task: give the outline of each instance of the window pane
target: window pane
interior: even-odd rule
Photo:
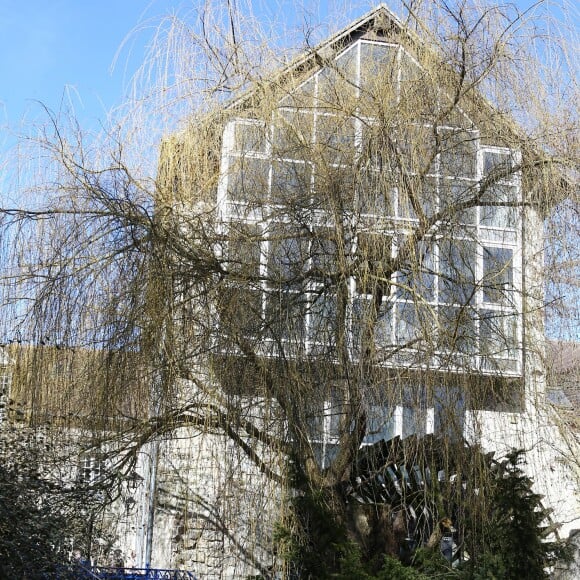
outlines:
[[[392,330],[392,303],[388,302],[383,302],[383,303],[377,317],[374,335],[374,338],[378,349],[393,345]]]
[[[327,163],[334,164],[348,164],[352,163],[355,151],[354,144],[354,122],[352,118],[348,118],[325,115],[320,115],[317,117],[316,132],[316,137],[317,147],[322,157]]]
[[[483,247],[483,298],[484,302],[490,302],[503,304],[510,303],[513,299],[512,295],[513,291],[513,250],[505,248]]]
[[[437,210],[437,193],[435,180],[427,178],[421,179],[411,176],[405,180],[406,187],[399,186],[398,191],[398,202],[399,208],[398,212],[400,217],[408,219],[417,219],[418,217],[414,207],[417,203],[427,218],[433,217]]]
[[[325,403],[325,408],[326,416],[330,418],[328,435],[332,438],[337,438],[340,436],[341,422],[345,419],[348,405],[346,403],[343,398],[344,394],[340,388],[337,386],[331,388],[329,398]]]
[[[262,311],[262,294],[258,291],[253,291],[246,288],[229,287],[223,290],[218,302],[218,309],[220,317],[220,333],[234,337],[239,336],[258,338],[260,334]]]
[[[475,279],[476,248],[475,242],[468,240],[443,240],[439,245],[440,270],[439,287],[439,301],[445,303],[465,304],[473,300],[475,292]]]
[[[441,335],[440,345],[442,349],[451,353],[468,354],[475,352],[477,343],[476,328],[473,318],[473,313],[469,307],[455,308],[457,307],[441,307],[439,310],[439,324]]]
[[[272,193],[271,195],[272,203],[281,205],[306,207],[309,205],[310,189],[310,166],[304,163],[294,162],[275,161],[273,164],[272,187]]]
[[[333,348],[336,342],[337,323],[336,298],[334,295],[321,294],[313,296],[310,312],[309,339],[313,342],[324,345],[331,349]]]
[[[331,236],[331,232],[324,230],[317,230],[312,240],[310,249],[311,265],[311,271],[314,277],[320,279],[326,279],[337,271],[338,267],[336,262],[337,258],[337,248],[336,241]]]
[[[454,131],[446,130],[441,132],[440,157],[440,173],[445,176],[462,177],[466,177],[471,178],[475,177],[477,169],[477,137],[476,133],[465,131]]]
[[[446,221],[453,223],[473,224],[476,223],[476,207],[462,209],[460,205],[468,203],[474,203],[478,196],[478,192],[476,186],[473,182],[464,181],[453,179],[441,179],[439,190],[440,208],[446,212]]]
[[[313,441],[323,441],[324,437],[324,431],[325,427],[324,422],[324,403],[315,398],[311,398],[303,402],[303,415],[305,419],[308,432],[309,439]]]
[[[240,153],[255,152],[266,153],[267,145],[267,135],[266,128],[263,124],[238,121],[235,126],[235,150]]]
[[[453,387],[445,385],[433,388],[434,418],[434,430],[437,435],[452,441],[462,440],[464,435],[465,405],[465,400],[463,387]]]
[[[276,342],[281,340],[288,341],[292,341],[296,347],[302,347],[304,343],[305,331],[306,298],[303,294],[284,291],[272,291],[267,295],[266,314],[266,324],[270,337]]]
[[[392,128],[384,126],[378,123],[365,124],[362,126],[362,145],[360,155],[360,166],[379,171],[393,171],[398,168],[396,152],[396,141],[393,137]]]
[[[268,186],[268,180],[270,164],[267,160],[244,157],[230,157],[230,164],[228,178],[228,194],[231,200],[253,203],[262,203],[267,196]]]
[[[301,237],[299,232],[281,227],[276,227],[269,235],[268,266],[268,279],[270,284],[282,287],[301,287],[304,283],[304,271],[305,273],[308,257],[308,239]]]
[[[388,301],[383,301],[378,314],[374,316],[372,310],[373,306],[371,300],[364,298],[354,298],[352,308],[352,347],[355,354],[358,355],[363,351],[367,349],[376,348],[380,349],[392,345],[392,310],[393,304]]]
[[[360,46],[360,95],[359,106],[363,115],[377,116],[379,111],[392,106],[396,103],[397,71],[397,48],[380,44],[362,42]]]
[[[339,110],[351,110],[355,107],[356,67],[356,61],[357,49],[354,47],[343,53],[321,71],[317,76],[318,84],[318,99],[317,103],[318,107],[324,110],[334,111]]]
[[[404,245],[404,238],[400,241],[401,252],[405,252],[405,257],[406,267],[401,270],[397,273],[397,281],[398,285],[397,292],[397,297],[407,300],[422,301],[420,300],[432,301],[435,297],[435,278],[433,248],[432,243],[422,242],[409,248]]]
[[[512,228],[516,227],[517,221],[517,207],[509,207],[500,204],[514,203],[517,199],[517,191],[515,187],[506,185],[495,184],[488,187],[481,197],[482,202],[480,223],[484,226],[502,228]],[[484,205],[486,202],[501,205]]]
[[[335,219],[341,220],[345,218],[347,214],[353,211],[355,198],[355,173],[352,167],[344,167],[317,165],[314,185],[316,201],[316,205],[318,208],[328,212],[335,217]]]
[[[365,169],[360,174],[357,188],[358,206],[358,210],[363,214],[371,215],[379,217],[387,217],[395,215],[394,206],[394,183],[392,174],[390,172]]]
[[[506,312],[487,310],[481,312],[480,332],[481,340],[481,352],[483,356],[499,357],[504,358],[512,358],[516,356],[517,340],[517,315],[512,312]]]
[[[367,407],[367,435],[365,436],[364,443],[371,444],[384,439],[388,441],[394,437],[396,428],[395,419],[391,410],[386,405],[372,404]]]
[[[395,330],[397,344],[404,345],[410,343],[421,336],[421,330],[416,310],[416,307],[414,303],[408,302],[410,303],[398,303],[396,311],[397,315],[396,329]]]
[[[296,88],[292,88],[288,95],[282,98],[279,103],[281,107],[290,107],[301,108],[309,110],[313,107],[314,101],[315,83],[314,78],[311,78]]]
[[[392,238],[389,236],[382,234],[361,233],[358,237],[357,244],[357,258],[359,262],[357,281],[357,290],[362,293],[373,294],[380,288],[385,296],[389,294],[391,272],[390,271]]]
[[[484,176],[491,176],[497,179],[511,179],[513,172],[513,159],[511,153],[507,152],[487,151],[483,151],[483,172]]]
[[[232,223],[229,230],[228,249],[228,259],[229,271],[233,274],[236,279],[255,280],[259,277],[259,272],[261,249],[261,237],[257,226],[240,223]]]
[[[415,61],[407,54],[405,50],[401,50],[401,58],[400,99],[398,105],[403,118],[409,118],[424,122],[433,122],[437,117],[437,113],[440,109],[438,91],[432,78],[430,78],[428,70],[421,69]]]
[[[402,437],[405,438],[411,436],[411,435],[424,436],[426,431],[426,409],[411,407],[403,407],[403,414]]]
[[[435,152],[435,141],[432,126],[425,125],[413,124],[399,130],[397,135],[395,151],[396,165],[397,169],[406,175],[419,174],[423,175],[427,173],[434,174],[436,168],[435,163],[436,159]]]
[[[299,111],[289,111],[285,110],[279,112],[276,116],[274,122],[273,156],[283,158],[295,159],[304,161],[310,158],[312,154],[312,138],[313,122],[314,118],[312,114]]]

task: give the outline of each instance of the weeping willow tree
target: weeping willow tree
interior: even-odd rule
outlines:
[[[64,130],[56,114],[38,141],[46,157],[32,189],[34,207],[3,208],[5,334],[32,344],[36,359],[63,349],[77,357],[95,356],[94,371],[83,381],[74,380],[74,364],[62,367],[75,389],[50,412],[104,449],[117,486],[138,467],[143,449],[152,485],[143,511],[174,530],[168,544],[146,532],[147,564],[156,550],[171,546],[174,563],[221,573],[269,575],[288,559],[287,574],[322,576],[342,569],[352,547],[379,569],[384,555],[407,558],[416,547],[438,545],[431,537],[449,519],[461,530],[455,541],[475,559],[488,534],[490,459],[476,449],[480,414],[530,410],[542,388],[543,283],[542,223],[549,210],[573,194],[578,150],[574,76],[559,37],[530,36],[531,14],[465,3],[406,6],[404,23],[381,6],[322,43],[312,47],[286,65],[240,13],[202,12],[197,29],[172,20],[166,38],[173,58],[162,72],[164,97],[176,100],[185,118],[181,129],[163,139],[155,177],[147,178],[126,154],[133,130],[152,115],[164,120],[167,108],[148,110],[155,94],[141,100],[139,120],[129,115],[106,153]],[[41,381],[23,381],[23,397],[37,417],[56,394],[38,397]],[[558,72],[546,60],[561,58]]]

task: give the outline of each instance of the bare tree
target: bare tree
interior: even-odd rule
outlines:
[[[5,328],[35,344],[48,339],[57,347],[92,348],[116,353],[117,372],[97,373],[102,416],[125,415],[124,424],[105,430],[119,470],[131,471],[144,444],[187,432],[202,465],[214,440],[224,449],[213,491],[214,516],[199,510],[198,518],[211,520],[262,575],[269,571],[262,549],[272,549],[271,528],[236,527],[257,505],[268,508],[288,495],[317,499],[318,510],[370,557],[401,553],[401,536],[409,536],[409,506],[428,515],[415,517],[416,543],[426,543],[438,518],[461,515],[465,500],[451,482],[425,487],[428,469],[451,470],[480,487],[486,460],[464,442],[466,410],[521,410],[526,407],[542,328],[542,246],[537,231],[548,211],[573,192],[577,159],[574,71],[563,66],[566,88],[541,59],[567,53],[553,42],[550,55],[527,34],[535,20],[508,7],[477,7],[464,3],[406,6],[407,26],[381,7],[321,45],[307,47],[305,54],[281,68],[272,50],[250,42],[248,23],[230,12],[223,30],[219,12],[201,14],[198,29],[172,21],[167,40],[186,39],[188,78],[171,62],[167,93],[195,96],[181,129],[162,141],[156,179],[144,179],[125,157],[127,132],[117,134],[105,156],[91,149],[79,134],[67,135],[55,114],[39,142],[50,161],[43,185],[50,198],[34,208],[3,208],[6,305],[11,317]],[[316,514],[290,499],[294,515],[280,515],[291,538],[329,560],[340,558],[317,535]],[[362,477],[384,477],[391,462],[417,469],[418,476],[398,472],[392,499],[365,498],[381,509],[352,508]],[[148,410],[122,407],[128,374],[133,373]],[[182,519],[204,501],[191,492]],[[267,494],[245,495],[262,477]],[[404,446],[382,443],[397,437],[406,439]],[[424,435],[439,434],[439,445]]]

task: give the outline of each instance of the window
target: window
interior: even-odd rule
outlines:
[[[517,339],[517,318],[510,312],[506,312],[498,310],[482,310],[481,315],[481,345],[482,355],[488,358],[514,358],[516,355]]]
[[[284,346],[278,342],[283,341],[287,342],[290,349],[304,351],[307,304],[307,298],[304,294],[281,289],[271,289],[266,296],[266,312],[265,321],[268,337],[272,339],[276,347]]]
[[[272,176],[271,203],[277,205],[284,205],[294,207],[308,207],[311,191],[311,185],[310,176],[311,170],[310,165],[303,162],[295,161],[286,161],[275,160],[272,164]]]
[[[308,152],[311,148],[314,116],[310,113],[301,110],[283,109],[277,113],[274,120],[273,137],[273,154],[275,158],[284,159],[295,159],[303,161],[308,156]]]
[[[382,439],[387,440],[394,438],[397,434],[397,423],[398,413],[390,411],[385,406],[379,405],[369,405],[367,412],[367,434],[364,442],[367,444],[372,444]]]
[[[269,162],[263,159],[248,157],[232,157],[230,161],[228,180],[228,196],[233,201],[251,203],[263,203],[268,190]]]
[[[290,289],[299,289],[304,286],[304,274],[307,268],[308,252],[308,238],[302,236],[300,232],[286,227],[280,224],[274,224],[269,235],[268,264],[268,282],[275,287]]]
[[[325,345],[331,352],[335,345],[337,330],[336,296],[325,293],[319,295],[313,294],[311,300],[310,313],[309,336],[310,342],[316,344]]]
[[[405,246],[407,240],[403,237],[399,237],[399,253],[407,252],[408,260],[406,260],[406,266],[399,270],[397,274],[397,295],[400,299],[412,301],[420,297],[421,299],[430,302],[435,299],[436,282],[435,256],[434,252],[435,248],[434,242],[430,241],[423,241],[415,245],[408,247]]]
[[[413,302],[403,302],[397,304],[396,310],[397,320],[395,331],[396,340],[401,346],[412,342],[419,338],[421,334],[421,329],[417,314],[417,305]]]
[[[438,311],[439,317],[440,341],[440,346],[443,352],[449,352],[452,356],[457,355],[473,354],[477,352],[477,336],[476,315],[474,310],[467,306],[458,307],[448,306],[441,306]]]
[[[358,207],[358,211],[363,214],[374,216],[386,217],[395,215],[395,205],[394,201],[395,193],[395,189],[393,176],[388,172],[383,170],[379,170],[369,167],[360,172],[357,189]]]
[[[362,42],[360,46],[360,89],[359,106],[364,115],[372,115],[386,104],[378,99],[385,101],[395,101],[397,96],[397,73],[399,48],[394,45],[387,45],[382,43]],[[392,91],[387,90],[392,86]]]
[[[259,276],[260,268],[261,246],[261,237],[259,229],[255,224],[239,223],[234,222],[229,229],[228,250],[228,261],[230,272],[234,273],[236,278],[246,281],[256,281]]]
[[[414,220],[418,219],[418,212],[422,212],[426,218],[431,218],[437,212],[437,184],[434,179],[426,178],[420,180],[417,178],[408,178],[406,181],[406,187],[397,187],[398,199],[398,217],[405,219],[410,219]],[[416,209],[418,206],[420,210]]]
[[[513,250],[502,247],[483,247],[483,300],[487,303],[508,304],[512,302],[513,284]]]
[[[474,241],[462,239],[456,240],[442,240],[439,244],[440,275],[439,280],[439,301],[448,304],[466,304],[474,299],[476,286],[476,245]]]
[[[392,311],[393,307],[393,303],[387,299],[383,299],[376,315],[376,321],[373,327],[369,327],[369,320],[375,318],[369,314],[374,310],[375,306],[371,298],[363,295],[359,296],[355,296],[352,302],[350,322],[351,322],[351,336],[352,348],[354,355],[358,357],[364,349],[370,349],[369,341],[373,342],[378,351],[382,350],[393,345],[393,315]]]
[[[393,400],[387,396],[391,392],[385,388],[365,393],[363,404],[366,415],[366,433],[362,442],[363,446],[372,444],[383,439],[388,440],[398,436],[404,438],[415,435],[420,437],[433,432],[435,420],[433,401],[428,403],[426,399],[426,390],[422,387],[403,387],[403,392],[399,394],[399,400]],[[308,424],[310,437],[318,460],[323,467],[327,467],[333,460],[339,447],[338,442],[341,423],[347,418],[339,387],[335,384],[323,401],[310,401],[308,409],[310,413]]]
[[[319,210],[326,212],[330,215],[339,217],[341,219],[346,218],[348,213],[352,212],[354,208],[356,191],[355,184],[355,176],[351,167],[337,166],[326,166],[320,163],[316,169],[314,181],[314,189],[313,194],[316,199],[315,203],[315,207]]]
[[[517,202],[518,198],[518,173],[515,169],[516,164],[515,155],[509,150],[498,148],[489,148],[482,151],[482,166],[483,188],[481,196],[482,206],[481,210],[480,223],[483,227],[502,228],[516,228],[518,224]]]
[[[352,80],[356,75],[356,69],[358,58],[358,51],[356,45],[345,50],[342,54],[337,57],[332,65],[324,68],[318,73],[314,77],[317,83],[316,90],[316,104],[319,110],[334,112],[338,110],[343,110],[345,106],[350,105],[357,99],[357,89]]]
[[[221,331],[229,337],[236,339],[240,337],[252,338],[259,338],[261,334],[262,325],[262,291],[249,289],[245,286],[233,285],[222,290],[217,305],[220,317]]]
[[[250,152],[266,153],[268,145],[267,130],[264,124],[260,123],[241,121],[235,125],[234,146],[236,152],[243,154]]]
[[[513,156],[509,151],[503,150],[495,149],[493,150],[488,150],[483,152],[483,173],[484,177],[494,177],[497,179],[506,179],[511,180],[513,173],[513,169],[514,163]]]
[[[482,226],[497,228],[515,228],[517,225],[517,190],[514,186],[502,184],[494,184],[487,187],[486,191],[482,194],[481,199],[482,204],[480,222]]]
[[[10,375],[6,369],[0,369],[0,423],[5,419],[7,411],[8,405],[9,395],[10,389],[11,379]]]
[[[354,120],[351,118],[346,118],[327,115],[321,115],[317,117],[316,134],[317,146],[321,148],[321,156],[330,164],[351,164],[354,158],[355,152],[355,139]]]
[[[357,241],[357,248],[356,252],[360,263],[359,272],[357,279],[357,290],[361,293],[373,294],[380,287],[385,296],[389,294],[390,290],[391,273],[390,268],[392,253],[392,238],[386,234],[364,232],[359,234]]]
[[[475,224],[477,219],[477,209],[474,204],[478,196],[478,190],[476,185],[472,182],[453,178],[454,179],[444,179],[440,181],[439,196],[441,209],[448,212],[447,219],[465,224]],[[470,204],[474,206],[462,208],[464,205],[469,206]],[[461,209],[457,210],[458,206]]]
[[[77,478],[78,482],[82,484],[91,485],[95,484],[102,480],[106,473],[106,463],[103,457],[99,454],[86,454],[80,457]]]
[[[322,282],[327,280],[337,272],[338,249],[336,240],[331,231],[324,229],[315,229],[310,244],[311,274],[317,280]]]
[[[433,128],[431,125],[413,123],[406,127],[397,129],[395,140],[395,146],[396,168],[398,172],[411,175],[416,174],[437,174],[435,140]]]
[[[440,172],[443,176],[456,177],[475,178],[477,170],[477,133],[472,131],[454,130],[441,129],[440,132],[441,145],[440,160]]]

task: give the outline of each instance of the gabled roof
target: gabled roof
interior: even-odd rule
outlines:
[[[226,105],[226,110],[252,108],[252,98],[260,102],[264,91],[283,89],[284,91],[291,90],[331,63],[340,52],[360,39],[385,41],[401,45],[420,62],[425,60],[440,65],[440,73],[439,84],[459,79],[459,73],[449,64],[445,64],[442,56],[435,45],[413,31],[408,24],[403,23],[384,3],[378,6],[319,44],[305,51],[288,64],[275,73],[272,78],[249,89]],[[461,97],[463,105],[468,104],[471,111],[462,111],[466,118],[474,118],[471,114],[481,117],[473,123],[483,134],[487,133],[482,116],[483,112],[491,113],[493,121],[488,129],[496,142],[500,133],[509,137],[510,141],[521,133],[512,120],[496,113],[492,104],[475,89]],[[423,31],[425,35],[429,35],[429,30],[412,14],[412,22]]]
[[[293,79],[300,79],[310,72],[314,72],[322,67],[329,60],[333,58],[338,52],[366,35],[372,35],[376,38],[387,38],[394,39],[402,36],[409,42],[416,44],[420,42],[417,36],[411,32],[391,10],[384,4],[379,4],[378,6],[356,20],[315,47],[307,50],[294,59],[291,63],[281,69],[270,82],[275,85],[284,85]],[[227,108],[234,108],[243,107],[254,94],[254,90],[250,89],[249,91],[229,104]]]
[[[317,46],[297,57],[281,74],[292,74],[298,72],[302,72],[318,66],[321,59],[332,58],[337,52],[370,32],[374,32],[377,36],[388,37],[394,37],[403,34],[410,39],[411,35],[408,30],[398,18],[384,4],[380,5],[358,19]]]

